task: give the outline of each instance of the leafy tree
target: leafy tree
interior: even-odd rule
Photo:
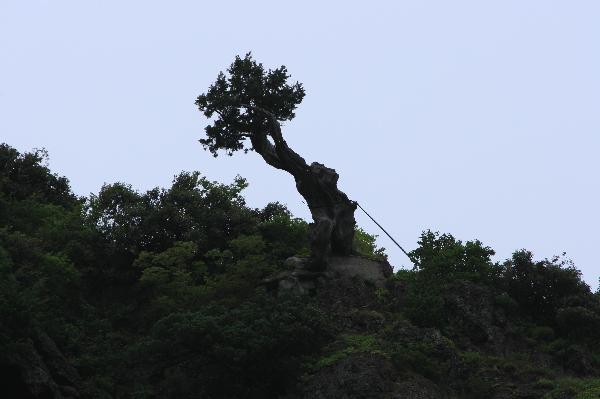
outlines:
[[[477,281],[489,280],[492,275],[494,268],[491,258],[495,253],[491,248],[485,246],[478,240],[463,243],[449,234],[442,234],[426,231],[421,236],[418,242],[419,247],[410,253],[411,258],[417,261],[417,269],[429,278],[438,281],[453,279],[465,279]]]
[[[77,202],[76,198],[70,191],[68,180],[50,172],[47,166],[48,153],[43,149],[23,154],[3,142],[0,146],[0,191],[5,198],[16,200],[33,199],[40,201],[62,206],[74,206]]]
[[[127,285],[138,279],[140,270],[130,267],[141,251],[162,252],[173,246],[177,242],[197,242],[199,254],[213,249],[226,247],[228,240],[252,229],[254,218],[252,211],[246,208],[244,200],[240,193],[248,185],[244,179],[238,177],[232,185],[219,184],[202,177],[198,172],[190,173],[184,172],[174,178],[172,186],[168,190],[155,188],[144,193],[137,193],[131,186],[120,183],[104,186],[98,195],[93,195],[87,200],[86,215],[89,224],[100,233],[103,238],[102,242],[111,260],[111,265],[102,278]]]
[[[222,72],[218,76],[216,81],[205,94],[198,96],[196,104],[206,117],[210,118],[216,113],[218,117],[213,124],[206,127],[207,137],[199,141],[216,157],[219,150],[224,150],[230,155],[239,150],[249,151],[255,150],[273,162],[273,166],[283,166],[276,162],[277,156],[270,145],[264,142],[270,132],[272,122],[269,117],[282,121],[291,120],[295,117],[294,111],[304,98],[305,92],[301,83],[287,84],[289,76],[285,66],[272,70],[265,71],[264,67],[253,60],[249,53],[243,58],[237,57],[228,70],[228,75]],[[251,139],[251,147],[244,139]]]
[[[309,206],[314,223],[310,227],[310,237],[312,260],[311,266],[316,269],[324,269],[329,251],[342,255],[349,255],[352,251],[355,224],[354,213],[357,205],[336,187],[339,176],[334,170],[316,162],[308,165],[305,160],[288,146],[282,134],[280,121],[294,119],[294,110],[306,94],[300,83],[291,84],[287,82],[289,76],[285,66],[272,70],[265,70],[262,64],[256,63],[248,53],[244,58],[238,56],[225,73],[221,72],[206,94],[199,95],[195,103],[208,119],[217,116],[205,129],[207,136],[199,141],[216,157],[221,149],[230,155],[239,150],[246,152],[253,149],[271,166],[289,173],[294,177],[297,189]]]
[[[532,253],[525,250],[514,252],[512,258],[502,265],[502,272],[501,287],[505,289],[507,293],[519,303],[522,313],[540,323],[551,325],[555,324],[556,316],[561,313],[558,321],[562,320],[562,326],[566,327],[564,321],[577,315],[570,310],[564,310],[564,308],[579,307],[583,306],[594,311],[599,315],[597,303],[587,284],[581,278],[581,273],[569,261],[561,261],[558,257],[548,260],[534,261]],[[583,314],[583,311],[576,314]]]

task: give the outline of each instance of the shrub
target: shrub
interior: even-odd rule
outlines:
[[[377,248],[376,241],[377,236],[366,233],[362,228],[356,228],[355,233],[353,245],[353,250],[360,255],[376,261],[382,260],[386,260],[387,256],[385,253],[385,248]]]
[[[588,304],[599,302],[594,299],[588,286],[581,279],[581,273],[570,264],[560,263],[557,259],[534,262],[532,253],[524,250],[514,253],[511,260],[505,262],[502,266],[501,285],[512,299],[513,298],[517,301],[521,314],[529,317],[535,322],[551,326],[555,324],[555,319],[559,309],[570,303],[577,304],[581,303]]]
[[[556,314],[556,326],[563,335],[575,338],[584,338],[597,339],[597,333],[600,326],[600,318],[598,314],[592,310],[581,306],[575,306],[577,307],[559,308]]]
[[[463,243],[449,234],[442,234],[426,231],[421,235],[418,248],[410,252],[410,257],[417,262],[417,269],[430,279],[434,279],[440,282],[448,280],[462,279],[476,281],[488,281],[493,273],[493,264],[490,257],[496,253],[490,248],[485,246],[478,240]]]
[[[158,388],[161,397],[275,397],[281,394],[301,362],[301,356],[313,353],[329,335],[324,315],[315,307],[292,298],[285,300],[263,296],[259,296],[252,301],[233,308],[210,306],[196,312],[174,313],[157,322],[153,328],[150,338],[138,347],[136,358],[151,365],[154,370],[151,375],[165,375]],[[176,381],[186,382],[187,386],[173,391]]]
[[[546,326],[533,326],[528,331],[528,335],[537,341],[544,341],[548,342],[553,340],[555,338],[555,334],[554,330],[550,327]]]
[[[338,339],[325,348],[325,353],[329,352],[327,355],[320,357],[317,361],[312,364],[308,365],[308,369],[313,372],[332,365],[345,358],[353,354],[360,353],[380,354],[385,356],[385,353],[381,349],[376,337],[371,335],[349,334],[342,334]]]

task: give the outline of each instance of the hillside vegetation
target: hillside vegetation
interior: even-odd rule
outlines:
[[[505,262],[492,262],[493,250],[478,241],[463,242],[448,234],[424,232],[411,255],[420,267],[410,270],[397,270],[381,288],[367,282],[338,275],[310,296],[278,295],[265,287],[263,280],[284,270],[286,257],[308,254],[307,222],[293,217],[284,206],[274,201],[261,209],[248,208],[241,193],[248,183],[240,177],[229,185],[210,181],[197,172],[184,172],[174,177],[171,187],[140,193],[122,182],[103,186],[99,193],[82,199],[73,194],[66,179],[49,171],[44,151],[21,153],[5,144],[0,145],[0,384],[7,398],[532,398],[599,398],[600,390],[600,297],[583,282],[579,270],[562,258],[535,260],[530,252],[521,249]],[[385,259],[385,253],[375,246],[373,237],[358,229],[355,251],[372,259]]]

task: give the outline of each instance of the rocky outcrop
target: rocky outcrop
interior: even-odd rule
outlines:
[[[484,287],[472,283],[467,281],[457,281],[447,288],[447,292],[444,296],[445,310],[448,318],[451,322],[451,326],[456,330],[457,336],[461,336],[465,342],[476,344],[483,344],[488,342],[499,343],[503,338],[497,326],[498,313],[493,304],[494,294]]]
[[[386,261],[376,261],[358,256],[341,257],[333,256],[329,258],[328,267],[330,271],[338,276],[344,276],[350,278],[355,278],[370,283],[379,288],[383,287],[387,278],[391,276],[393,272],[392,266]]]
[[[310,377],[303,385],[300,392],[296,398],[327,399],[353,399],[358,398],[367,399],[392,398],[391,394],[394,388],[394,369],[390,362],[382,356],[370,354],[357,355],[343,359],[331,366],[324,369]]]
[[[314,294],[319,286],[324,286],[329,281],[340,279],[352,279],[364,282],[378,288],[383,288],[386,280],[393,272],[392,266],[386,261],[376,261],[358,256],[333,256],[328,259],[328,265],[326,271],[316,272],[306,269],[310,258],[296,257],[288,258],[285,263],[287,270],[263,281],[264,285],[271,289],[276,291],[278,295],[307,295]]]
[[[4,397],[11,398],[38,399],[75,399],[80,398],[78,389],[79,377],[76,371],[63,356],[52,339],[42,331],[35,331],[32,339],[13,345],[11,352],[0,355],[0,380]]]
[[[447,397],[431,381],[416,374],[400,375],[390,360],[380,354],[358,354],[353,356],[349,356],[330,366],[325,368],[305,379],[296,394],[290,396],[289,399],[423,399],[443,399]]]

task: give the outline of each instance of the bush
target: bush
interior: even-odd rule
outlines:
[[[440,282],[459,279],[475,281],[489,281],[493,274],[494,268],[490,257],[496,253],[490,248],[485,246],[478,240],[463,243],[449,234],[442,234],[426,231],[421,235],[418,248],[410,252],[410,257],[416,261],[418,270],[429,278]]]
[[[377,236],[366,233],[362,228],[356,228],[355,233],[353,245],[353,249],[356,253],[360,255],[376,261],[386,260],[387,256],[385,253],[385,248],[377,248],[376,241]]]
[[[528,335],[538,342],[543,341],[547,342],[551,341],[555,338],[555,334],[554,330],[550,327],[546,326],[533,326],[528,331]]]
[[[572,338],[587,339],[587,338],[597,340],[598,338],[597,334],[600,327],[600,316],[592,310],[581,306],[575,307],[561,308],[557,310],[556,321],[557,328],[563,336],[567,336]]]
[[[500,284],[509,295],[517,301],[521,314],[530,318],[537,323],[552,326],[556,325],[556,318],[558,310],[570,304],[584,304],[588,306],[598,302],[591,293],[589,287],[581,279],[581,273],[570,264],[560,263],[557,258],[535,262],[531,252],[522,250],[514,253],[512,259],[503,263]]]
[[[413,271],[398,271],[394,279],[406,289],[401,302],[401,306],[408,318],[420,327],[435,327],[444,329],[447,324],[447,314],[445,310],[444,295],[452,286],[452,281],[465,280],[477,282],[489,282],[495,278],[496,268],[491,259],[494,251],[482,245],[481,241],[469,241],[465,243],[455,239],[452,235],[435,233],[428,231],[421,235],[418,248],[410,252],[410,257],[418,264]]]
[[[314,363],[307,365],[309,371],[314,372],[337,363],[339,361],[353,354],[362,353],[380,354],[385,356],[381,349],[376,337],[371,335],[345,334],[342,334],[338,339],[323,349],[326,355],[321,357]]]
[[[330,336],[325,321],[325,316],[316,308],[294,299],[283,300],[260,295],[253,301],[231,309],[215,306],[208,307],[200,311],[185,313],[174,313],[156,323],[152,330],[150,339],[139,346],[137,358],[154,369],[152,375],[165,375],[158,385],[159,397],[277,397],[289,383],[289,379],[301,365],[301,357],[317,350],[324,339]]]
[[[501,308],[509,314],[511,314],[518,310],[519,304],[509,295],[505,291],[495,297],[494,300],[495,305]]]

